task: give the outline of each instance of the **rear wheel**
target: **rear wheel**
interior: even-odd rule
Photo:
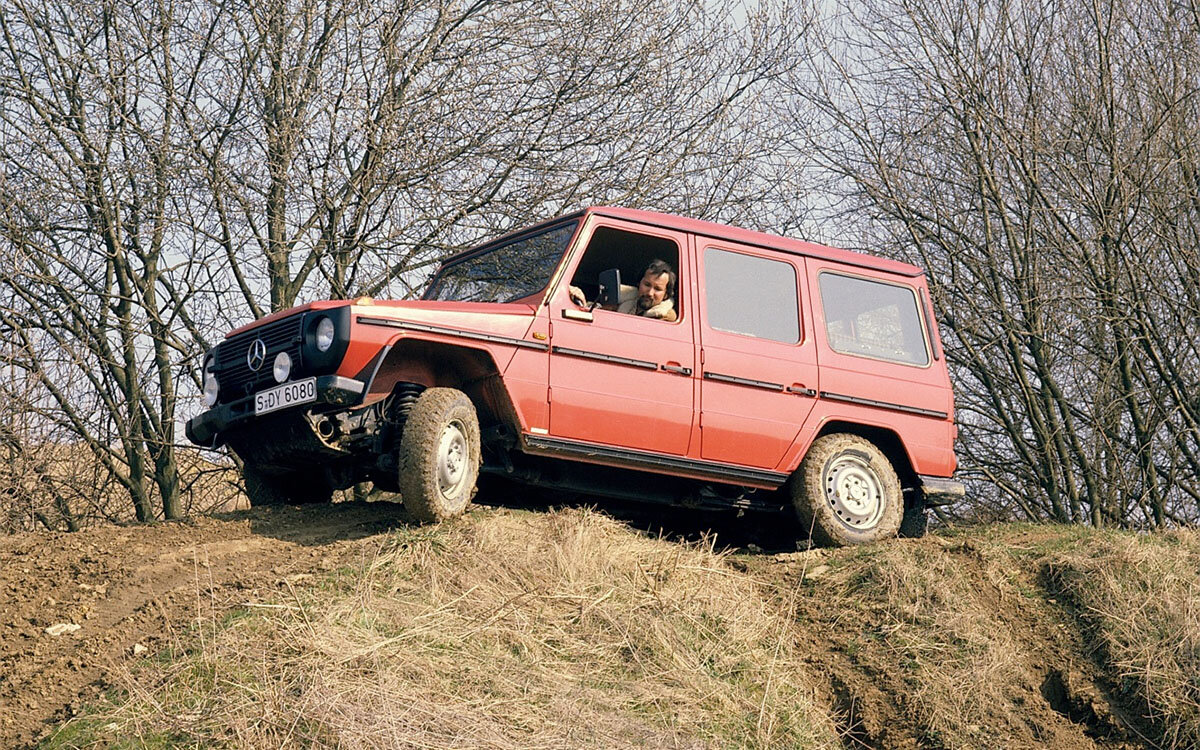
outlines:
[[[815,543],[830,546],[846,546],[873,542],[896,536],[904,513],[904,505],[900,481],[890,461],[874,444],[862,437],[850,434],[830,434],[815,441],[791,481],[791,496],[797,515]]]
[[[461,515],[466,511],[475,492],[480,463],[480,432],[475,408],[467,396],[459,390],[451,388],[429,388],[422,392],[407,414],[398,452],[398,483],[403,503],[416,520],[427,523],[441,521]]]
[[[332,490],[325,478],[316,476],[309,472],[297,472],[279,475],[267,474],[251,464],[245,464],[242,473],[246,491],[251,507],[278,506],[289,504],[308,504],[331,501]]]

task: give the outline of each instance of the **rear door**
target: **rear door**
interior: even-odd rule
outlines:
[[[953,398],[948,374],[939,348],[932,346],[927,287],[922,277],[905,278],[809,259],[810,287],[820,299],[821,318],[815,328],[821,343],[822,382],[820,391],[824,416],[882,426],[897,432],[913,460],[930,472],[953,472]]]
[[[701,341],[700,450],[702,459],[769,469],[775,468],[795,439],[808,414],[812,411],[818,390],[816,350],[809,322],[801,314],[802,291],[806,288],[803,258],[697,237],[697,255],[702,293],[700,336]]]

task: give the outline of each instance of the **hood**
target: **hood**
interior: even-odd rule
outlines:
[[[316,301],[273,313],[229,332],[226,339],[279,319],[312,310],[325,310],[349,305],[353,315],[376,317],[484,333],[490,333],[519,338],[525,335],[537,311],[537,304],[512,303],[453,302],[420,300],[375,300],[361,298],[354,300],[328,300]]]
[[[537,311],[536,304],[513,303],[454,302],[423,300],[383,301],[378,300],[368,304],[354,304],[353,315],[377,317],[470,331],[522,338],[528,330]]]
[[[269,314],[232,330],[225,335],[226,340],[255,328],[286,317],[311,310],[320,310],[333,308],[351,304],[351,300],[322,300],[308,303]]]

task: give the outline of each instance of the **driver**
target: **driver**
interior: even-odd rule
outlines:
[[[671,265],[660,259],[655,259],[649,263],[643,272],[641,279],[636,287],[622,284],[619,291],[618,304],[614,307],[618,312],[674,322],[677,318],[677,313],[674,307],[674,301],[677,276]],[[586,307],[588,303],[581,289],[575,286],[569,286],[569,294],[572,301],[581,306]]]

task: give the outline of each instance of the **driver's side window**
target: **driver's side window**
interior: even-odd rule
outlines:
[[[598,308],[672,322],[679,320],[683,315],[679,269],[680,249],[673,240],[610,227],[600,227],[595,230],[570,282],[572,288],[581,294],[587,305],[593,304],[600,293],[600,277],[606,270],[617,269],[620,274],[620,290]]]

